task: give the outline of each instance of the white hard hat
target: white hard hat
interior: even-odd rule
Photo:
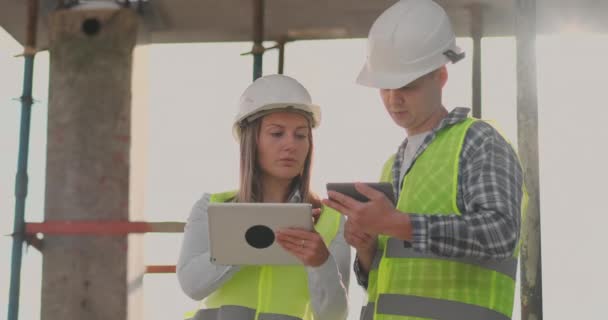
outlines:
[[[358,84],[381,89],[396,89],[404,86],[416,79],[450,62],[455,63],[464,57],[464,53],[455,43],[455,37],[448,16],[440,6],[431,0],[401,0],[382,13],[376,20],[370,30],[368,38],[367,60],[357,79]]]
[[[301,112],[308,116],[311,121],[311,126],[314,128],[319,126],[321,119],[321,112],[319,106],[312,104],[311,97],[305,87],[296,80],[290,77],[283,75],[267,75],[259,78],[252,83],[244,92],[240,97],[237,114],[234,120],[233,133],[237,139],[240,135],[240,128],[244,121],[252,120],[252,116],[278,109],[290,109]]]

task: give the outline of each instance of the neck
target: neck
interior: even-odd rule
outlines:
[[[407,128],[405,129],[408,136],[412,136],[415,135],[432,130],[434,128],[448,115],[447,109],[441,105],[437,108],[436,108],[434,112],[423,122],[419,125],[415,127],[411,128]]]
[[[292,180],[278,179],[273,177],[265,176],[263,182],[262,190],[263,197],[262,202],[268,202],[281,203],[286,202],[291,190],[290,191],[290,187]]]

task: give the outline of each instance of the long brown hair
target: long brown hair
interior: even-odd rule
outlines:
[[[261,169],[258,163],[258,140],[263,116],[258,118],[250,122],[245,120],[240,129],[240,186],[236,198],[236,202],[261,202],[263,199],[262,189]],[[310,123],[309,120],[309,151],[305,161],[302,173],[298,176],[294,177],[290,187],[290,192],[297,185],[302,201],[307,203],[311,203],[314,208],[318,208],[322,205],[319,199],[310,189],[311,170],[314,146]]]

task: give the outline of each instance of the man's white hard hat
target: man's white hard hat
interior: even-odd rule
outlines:
[[[294,79],[284,75],[268,75],[256,79],[244,92],[241,96],[239,101],[237,113],[234,120],[233,129],[233,133],[237,139],[240,135],[240,128],[248,122],[256,119],[270,112],[285,110],[292,110],[306,115],[311,122],[311,126],[315,128],[319,126],[321,119],[321,114],[320,107],[312,103],[311,96],[304,86]]]
[[[455,43],[455,36],[449,18],[441,6],[430,0],[401,0],[386,10],[376,19],[369,32],[366,62],[357,79],[357,83],[366,86],[383,89],[396,89],[405,86],[414,80],[450,62],[455,63],[464,57],[464,53]]]

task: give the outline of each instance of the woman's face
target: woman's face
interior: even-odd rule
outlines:
[[[290,180],[302,173],[307,156],[310,150],[310,136],[311,132],[307,118],[303,115],[297,113],[285,111],[277,111],[262,117],[258,140],[258,162],[263,174],[274,178]]]

